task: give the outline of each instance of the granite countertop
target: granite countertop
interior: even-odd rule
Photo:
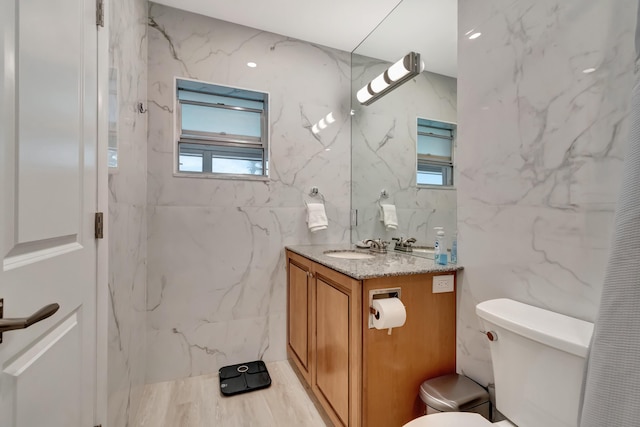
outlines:
[[[302,245],[286,246],[287,249],[318,263],[358,280],[380,277],[428,273],[453,272],[464,269],[460,264],[437,265],[433,260],[398,252],[391,250],[385,254],[375,254],[366,249],[357,249],[352,245],[344,244],[340,245]],[[336,258],[325,255],[324,251],[340,251],[343,250],[353,250],[374,255],[374,258],[357,260]]]

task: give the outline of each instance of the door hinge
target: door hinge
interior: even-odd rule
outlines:
[[[0,298],[0,319],[4,318],[3,317],[3,306],[4,306],[3,302],[3,298]],[[4,342],[3,341],[2,335],[0,332],[0,343]]]
[[[96,0],[96,25],[100,27],[104,27],[104,0]]]
[[[95,238],[97,239],[101,239],[103,238],[104,226],[103,212],[96,212],[95,217]]]

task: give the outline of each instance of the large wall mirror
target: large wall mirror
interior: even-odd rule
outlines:
[[[403,0],[352,53],[352,209],[358,213],[353,222],[351,239],[353,243],[369,238],[382,238],[389,241],[394,237],[417,238],[416,246],[432,247],[435,240],[434,227],[444,227],[449,249],[456,226],[455,153],[456,148],[457,96],[456,84],[457,0]],[[361,105],[356,96],[358,91],[411,51],[419,53],[424,66],[423,71],[369,105]],[[387,227],[381,220],[381,204],[394,205],[397,216],[397,228]],[[422,148],[418,150],[419,132],[437,134],[427,136],[434,140],[439,151]],[[441,129],[426,129],[424,124]],[[447,141],[451,150],[446,150]]]

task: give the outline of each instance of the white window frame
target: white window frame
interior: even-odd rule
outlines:
[[[255,181],[268,181],[270,172],[268,164],[271,157],[270,146],[270,125],[269,121],[270,111],[270,93],[265,91],[222,84],[175,76],[173,83],[173,107],[173,177],[179,177],[240,180]],[[197,138],[181,139],[182,124],[181,109],[181,102],[178,98],[178,81],[184,81],[202,84],[219,86],[227,88],[261,93],[266,95],[265,107],[262,114],[261,135],[261,144],[257,144],[260,138],[242,137],[231,135],[218,135],[215,139],[216,143],[210,145],[224,146],[231,147],[251,143],[255,144],[256,148],[262,147],[264,151],[263,164],[263,169],[266,173],[259,175],[204,172],[206,162],[203,156],[203,172],[188,172],[179,170],[180,152],[179,143],[190,143],[207,145],[208,138]]]
[[[443,189],[448,190],[455,189],[455,182],[454,178],[455,172],[455,151],[457,135],[457,123],[436,119],[421,117],[416,117],[415,121],[416,153],[415,173],[416,181],[416,186],[419,188],[434,189]],[[442,162],[433,161],[428,163],[437,166],[451,166],[451,179],[452,185],[417,184],[417,178],[419,161],[418,146],[418,120],[420,119],[434,122],[438,122],[455,126],[453,132],[453,136],[451,140],[451,162],[444,161]]]

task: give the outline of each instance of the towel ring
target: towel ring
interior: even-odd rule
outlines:
[[[309,193],[309,197],[310,196],[313,198],[319,198],[322,202],[324,204],[326,203],[325,199],[322,193],[320,193],[318,187],[314,187],[316,186],[312,187]],[[305,201],[305,204],[307,204],[307,201]]]
[[[378,199],[378,204],[381,208],[382,204],[382,201],[390,198],[389,194],[386,189],[382,189],[380,193],[380,195]]]

